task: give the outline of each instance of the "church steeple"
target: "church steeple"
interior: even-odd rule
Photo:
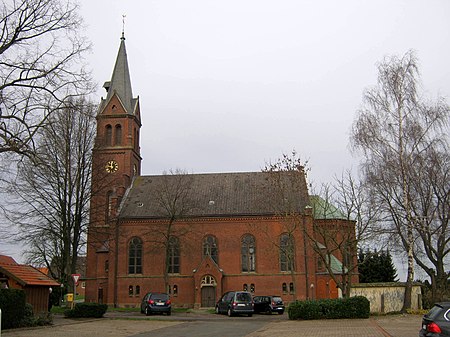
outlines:
[[[133,97],[132,90],[130,75],[128,64],[127,55],[125,44],[125,38],[123,32],[122,34],[121,41],[114,68],[110,82],[105,82],[104,87],[107,91],[106,103],[108,102],[112,96],[116,93],[122,103],[128,114],[134,114],[134,109],[136,101]]]

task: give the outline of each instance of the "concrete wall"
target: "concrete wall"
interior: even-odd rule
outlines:
[[[351,296],[365,296],[370,302],[370,311],[373,313],[382,313],[397,312],[402,309],[405,289],[405,283],[393,282],[391,283],[378,283],[356,284],[352,286],[351,292]],[[414,284],[412,291],[412,303],[411,305],[413,310],[422,309],[422,303],[421,286]]]

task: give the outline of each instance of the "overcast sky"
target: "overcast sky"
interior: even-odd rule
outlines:
[[[145,0],[139,1],[81,0],[81,11],[87,25],[86,34],[93,43],[93,52],[88,58],[99,86],[98,96],[106,96],[102,84],[110,79],[118,49],[122,30],[122,15],[125,15],[125,37],[134,96],[140,97],[143,126],[141,130],[142,174],[159,174],[166,170],[181,168],[193,173],[247,171],[259,171],[265,163],[295,149],[311,168],[309,179],[316,184],[329,181],[345,169],[357,166],[357,161],[349,152],[349,130],[361,103],[363,90],[376,83],[376,64],[387,55],[402,55],[412,48],[419,59],[424,88],[432,98],[439,94],[449,99],[450,91],[450,1],[379,0],[375,1],[353,0],[221,0]]]
[[[448,102],[450,94],[450,0],[308,0],[120,0],[80,0],[81,12],[86,24],[85,34],[93,44],[93,51],[87,58],[98,86],[98,103],[105,92],[101,85],[110,79],[119,46],[122,29],[122,15],[125,15],[125,37],[134,96],[140,96],[142,119],[141,140],[142,174],[159,174],[166,170],[181,168],[193,173],[218,172],[259,171],[265,163],[295,149],[311,168],[309,180],[316,184],[329,181],[344,170],[357,167],[357,160],[349,152],[349,130],[361,103],[364,89],[376,84],[376,64],[387,55],[402,55],[411,49],[415,50],[420,64],[423,86],[429,97],[444,96]]]

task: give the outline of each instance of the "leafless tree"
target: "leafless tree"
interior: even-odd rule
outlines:
[[[150,233],[146,233],[149,239],[145,241],[151,242],[154,249],[159,253],[162,247],[164,254],[164,259],[165,263],[163,272],[165,285],[166,290],[169,287],[170,273],[179,273],[179,245],[179,238],[185,236],[194,229],[180,224],[181,221],[187,218],[194,208],[194,199],[192,193],[193,176],[181,169],[177,169],[169,172],[164,172],[158,181],[154,189],[155,193],[154,198],[159,209],[158,216],[162,218],[164,222],[164,226],[153,226]]]
[[[364,155],[362,168],[365,183],[369,186],[376,202],[380,204],[387,219],[386,229],[390,236],[395,234],[408,258],[408,269],[403,312],[411,307],[411,292],[414,276],[415,242],[416,244],[415,230],[417,222],[414,210],[418,207],[415,195],[414,181],[415,177],[421,177],[417,163],[426,159],[427,151],[448,140],[448,127],[449,107],[441,98],[433,105],[422,100],[418,91],[419,79],[417,60],[413,52],[409,51],[402,57],[387,57],[378,66],[378,85],[365,91],[363,99],[364,104],[353,125],[351,140],[353,147]]]
[[[379,207],[374,204],[370,195],[362,183],[354,178],[350,171],[346,171],[341,177],[336,177],[334,184],[323,184],[318,192],[312,198],[314,220],[314,236],[310,237],[312,247],[317,254],[320,261],[341,291],[343,297],[348,297],[357,274],[357,261],[356,256],[358,247],[372,241],[376,235],[377,222],[379,218]],[[340,268],[335,264],[335,258],[341,259]]]
[[[87,228],[91,183],[91,155],[95,134],[95,109],[94,105],[82,99],[68,101],[64,108],[49,116],[47,124],[36,133],[36,156],[26,157],[19,163],[17,177],[8,187],[9,196],[7,203],[9,220],[17,229],[14,239],[26,244],[28,248],[26,254],[30,263],[48,267],[53,277],[65,283],[75,270],[78,256],[85,248],[85,233]]]
[[[264,232],[271,243],[279,252],[280,256],[280,265],[282,270],[290,272],[294,288],[297,289],[296,274],[296,266],[299,262],[294,258],[299,255],[297,251],[298,247],[301,247],[298,241],[302,241],[305,268],[308,268],[308,247],[307,238],[309,229],[305,223],[305,209],[299,209],[302,197],[307,197],[306,172],[308,171],[307,162],[302,160],[295,150],[290,154],[284,154],[274,162],[270,162],[266,164],[262,171],[268,174],[268,191],[265,195],[268,199],[260,201],[266,203],[268,207],[273,210],[275,216],[279,217],[283,232],[281,237],[272,237],[272,231],[261,226],[258,226],[258,230]],[[307,280],[306,285],[306,294],[309,299],[309,283]],[[295,294],[293,293],[293,300],[295,300]],[[308,202],[308,200],[303,200],[303,202]]]
[[[1,0],[0,9],[0,153],[11,152],[21,155],[33,155],[35,147],[35,137],[40,127],[46,124],[50,114],[64,106],[67,97],[85,93],[91,88],[89,75],[83,67],[82,54],[90,48],[87,39],[81,36],[82,21],[78,14],[78,5],[72,0]]]

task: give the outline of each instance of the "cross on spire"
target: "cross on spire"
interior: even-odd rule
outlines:
[[[122,32],[122,39],[125,39],[124,34],[125,24],[125,20],[126,16],[124,13],[122,16],[122,25],[123,23]]]

